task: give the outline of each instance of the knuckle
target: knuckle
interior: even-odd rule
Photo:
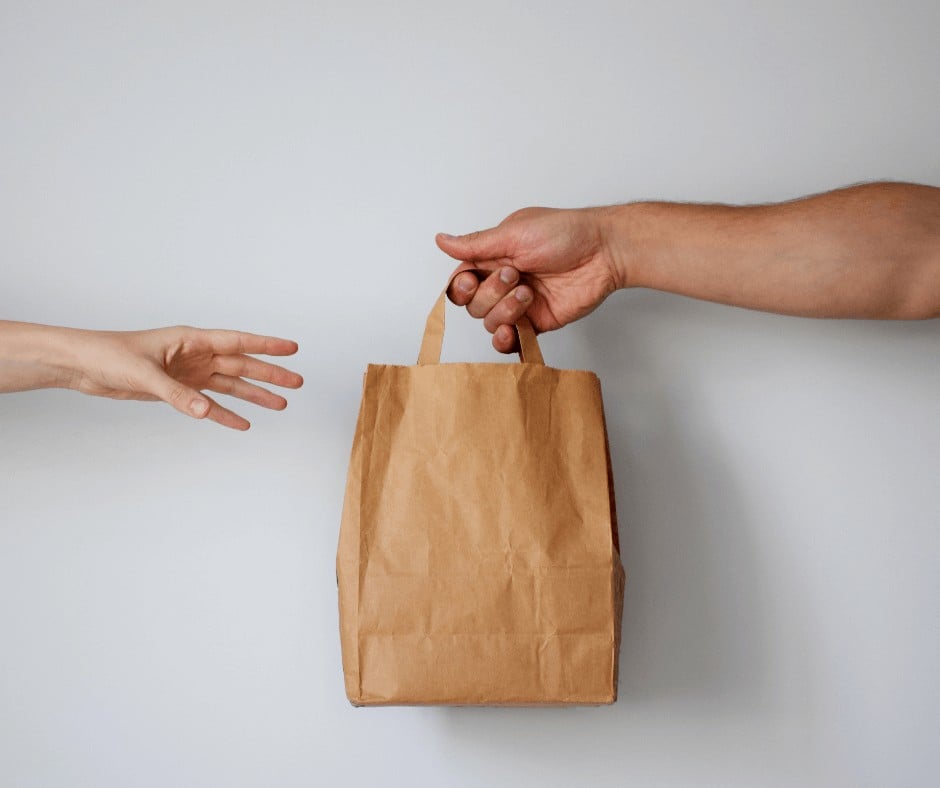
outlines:
[[[491,334],[498,330],[500,326],[514,323],[516,317],[513,312],[512,305],[502,301],[489,311],[484,322]]]
[[[173,386],[168,393],[168,400],[170,403],[175,405],[183,403],[187,391],[182,386]]]
[[[509,214],[503,221],[504,223],[532,218],[545,210],[539,207],[529,206],[517,210]]]
[[[473,299],[470,303],[466,305],[467,312],[474,318],[484,318],[488,311],[485,307],[478,299]]]
[[[515,322],[525,311],[525,305],[510,293],[501,303],[501,307],[502,313],[505,318],[504,322],[511,324]]]

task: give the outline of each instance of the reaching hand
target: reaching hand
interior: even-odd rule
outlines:
[[[436,237],[437,244],[448,255],[464,262],[457,270],[485,272],[488,276],[481,282],[475,273],[457,273],[447,293],[451,302],[465,307],[472,316],[484,319],[485,328],[493,335],[493,346],[501,352],[512,352],[515,347],[515,331],[511,328],[523,314],[527,314],[536,330],[542,332],[557,329],[591,312],[619,286],[619,276],[606,239],[605,209],[566,210],[543,208],[526,208],[510,215],[494,228],[459,236],[440,234]]]
[[[67,341],[71,349],[73,371],[67,385],[88,394],[118,399],[163,400],[182,413],[197,418],[207,418],[224,426],[240,430],[249,429],[248,421],[201,392],[207,390],[232,396],[270,409],[281,410],[287,406],[286,399],[244,378],[296,389],[304,382],[299,374],[255,358],[251,354],[289,356],[299,349],[294,341],[227,330],[210,330],[187,327],[174,327],[144,331],[124,332],[69,331]]]

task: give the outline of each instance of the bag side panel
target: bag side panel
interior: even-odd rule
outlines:
[[[361,498],[363,479],[363,457],[365,449],[370,443],[371,428],[374,421],[374,396],[370,396],[370,375],[368,369],[363,378],[363,391],[352,446],[346,484],[336,561],[339,610],[340,637],[345,687],[348,700],[357,705],[361,700],[361,677],[358,639],[359,621],[359,585],[361,514]]]

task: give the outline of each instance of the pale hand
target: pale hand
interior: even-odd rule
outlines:
[[[255,358],[253,354],[287,356],[297,352],[298,345],[290,340],[226,330],[211,330],[180,326],[130,332],[109,332],[66,330],[70,372],[65,385],[87,394],[118,399],[163,400],[182,413],[197,418],[207,418],[224,426],[240,430],[248,429],[250,422],[201,392],[205,390],[232,396],[266,408],[281,410],[288,404],[285,398],[245,379],[296,389],[304,382],[300,375],[277,365]]]

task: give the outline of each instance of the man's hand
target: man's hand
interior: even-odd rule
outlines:
[[[190,417],[209,419],[229,428],[247,430],[250,422],[201,392],[205,390],[225,394],[271,409],[282,410],[288,403],[283,397],[245,379],[296,389],[304,382],[299,374],[254,357],[254,353],[285,357],[296,352],[299,346],[290,340],[225,330],[207,330],[184,326],[132,332],[108,332],[58,328],[21,323],[0,323],[0,392],[53,386],[72,388],[87,394],[118,399],[161,400]]]
[[[458,237],[437,235],[437,244],[449,255],[463,261],[448,292],[451,300],[483,320],[497,350],[510,353],[515,347],[515,333],[510,327],[526,312],[538,331],[554,330],[589,313],[617,287],[643,287],[741,307],[791,315],[832,318],[921,319],[940,317],[940,188],[904,183],[871,183],[778,204],[747,206],[645,202],[578,210],[525,209],[509,216],[498,227]],[[470,269],[490,275],[479,283]]]
[[[609,294],[622,285],[621,276],[610,253],[607,235],[607,209],[564,210],[544,208],[526,208],[510,215],[496,227],[462,236],[438,235],[435,241],[445,253],[465,263],[456,269],[488,273],[482,282],[476,273],[457,273],[448,291],[451,302],[466,307],[472,316],[483,319],[485,327],[493,336],[493,346],[501,352],[512,352],[515,347],[515,333],[512,327],[523,314],[527,314],[536,330],[542,332],[557,329],[593,311]]]

